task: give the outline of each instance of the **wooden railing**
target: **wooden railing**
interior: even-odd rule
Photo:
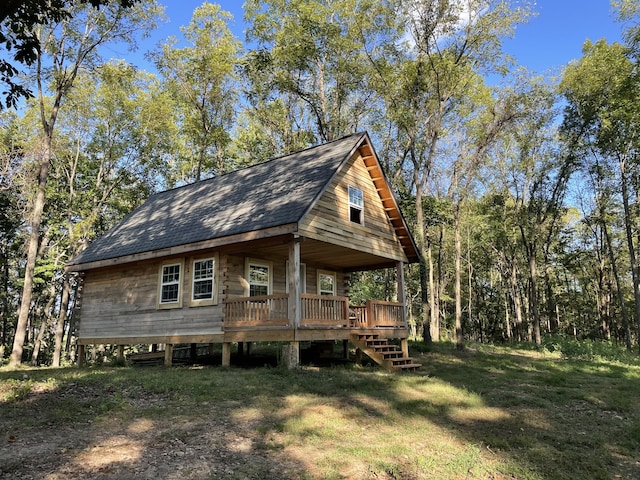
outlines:
[[[364,306],[348,306],[348,297],[305,294],[301,294],[300,326],[310,328],[377,328],[381,327],[406,328],[403,305],[399,303],[374,300],[368,300]],[[288,294],[278,294],[276,295],[232,298],[226,301],[224,325],[226,329],[287,327],[291,326],[288,317]]]
[[[381,327],[406,328],[404,313],[404,308],[401,303],[381,301],[377,300],[368,300],[364,306],[349,306],[350,324],[351,328],[376,328]]]
[[[336,327],[347,328],[349,316],[348,309],[348,297],[321,295],[305,294],[301,294],[301,312],[300,325],[306,327]]]
[[[273,295],[248,297],[233,298],[226,301],[225,310],[225,317],[224,321],[225,329],[234,328],[257,327],[284,327],[289,326],[288,311],[288,294]]]

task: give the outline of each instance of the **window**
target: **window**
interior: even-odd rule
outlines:
[[[193,265],[192,301],[198,302],[207,301],[213,301],[214,297],[214,276],[215,260],[211,258],[206,259],[194,260]]]
[[[269,295],[271,290],[270,286],[271,278],[271,266],[267,263],[261,263],[250,261],[247,265],[247,276],[249,287],[249,296],[256,296]]]
[[[181,275],[182,263],[174,263],[172,264],[166,264],[161,266],[160,291],[160,305],[165,305],[178,306],[180,302],[181,286]]]
[[[332,272],[320,271],[318,273],[318,293],[321,295],[336,295],[336,274]]]
[[[363,225],[363,191],[355,187],[350,186],[348,187],[349,207],[349,215],[350,221],[358,224]]]

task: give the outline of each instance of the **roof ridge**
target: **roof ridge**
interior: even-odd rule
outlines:
[[[177,186],[156,192],[149,196],[149,198],[177,190],[209,182],[253,168],[300,154],[316,148],[323,147],[337,142],[342,141],[354,136],[361,136],[366,135],[366,132],[362,131],[352,133],[325,143],[319,143],[300,150],[269,159],[265,161],[258,163],[244,166],[235,170],[221,173],[221,174],[182,185]]]

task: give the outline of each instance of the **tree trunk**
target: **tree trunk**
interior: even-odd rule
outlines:
[[[462,255],[461,250],[460,225],[459,214],[459,204],[457,204],[454,211],[454,223],[455,263],[455,325],[456,347],[459,351],[464,349],[464,342],[462,326],[462,312],[461,269],[461,259]]]
[[[11,366],[21,365],[24,344],[33,290],[34,272],[38,253],[39,241],[39,236],[46,196],[46,183],[48,178],[51,155],[51,135],[47,133],[44,139],[44,143],[40,161],[37,182],[38,187],[29,224],[30,231],[28,239],[27,255],[25,269],[23,290],[10,361]]]
[[[627,350],[631,351],[632,347],[631,340],[631,335],[628,317],[628,314],[623,294],[614,251],[606,223],[602,218],[602,227],[606,242],[609,257],[611,264],[612,271],[616,285],[616,291],[618,302],[620,306],[622,318],[623,329],[625,333],[625,342]]]
[[[510,284],[514,307],[515,323],[517,339],[518,341],[522,341],[524,337],[523,326],[522,304],[518,282],[517,273],[517,267],[515,262],[515,258],[512,258],[511,267]]]
[[[622,196],[624,212],[624,218],[626,237],[628,246],[628,250],[632,273],[635,309],[635,321],[638,331],[638,344],[640,348],[640,278],[633,239],[633,228],[629,202],[629,196],[625,162],[623,159],[620,164],[621,184]]]
[[[69,274],[64,274],[60,308],[57,321],[55,333],[55,346],[52,364],[53,367],[59,367],[62,354],[62,346],[64,333],[64,329],[68,313],[68,308],[70,293],[70,287]]]
[[[531,246],[528,257],[530,281],[530,302],[533,325],[533,334],[535,343],[537,346],[541,345],[541,338],[540,319],[537,292],[537,267],[535,255],[535,248]]]

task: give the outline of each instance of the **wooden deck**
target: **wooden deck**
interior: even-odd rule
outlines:
[[[377,334],[384,338],[407,338],[408,331],[404,316],[404,309],[401,303],[372,300],[361,306],[350,306],[348,297],[307,294],[302,294],[300,300],[300,322],[296,326],[288,317],[289,298],[287,293],[263,296],[229,298],[224,305],[224,320],[221,327],[208,332],[202,331],[186,334],[108,338],[95,338],[83,337],[78,340],[78,344],[148,344],[159,343],[166,344],[246,342],[348,340],[355,334]]]

